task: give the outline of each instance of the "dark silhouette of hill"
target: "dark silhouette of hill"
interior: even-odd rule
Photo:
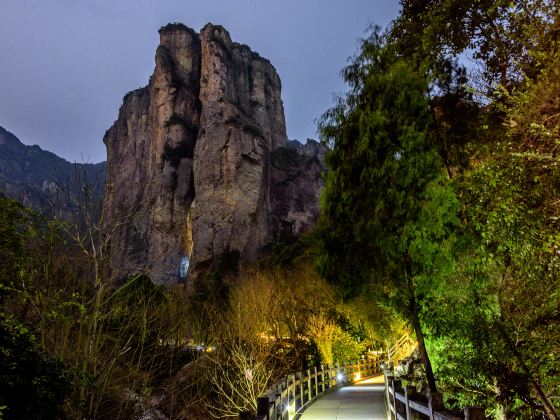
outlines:
[[[31,146],[25,145],[14,135],[0,126],[0,192],[6,196],[17,200],[25,205],[48,214],[61,213],[65,215],[75,207],[76,200],[87,191],[93,199],[99,199],[103,193],[106,169],[105,162],[95,164],[83,163],[71,163],[51,152],[41,149],[38,145]]]

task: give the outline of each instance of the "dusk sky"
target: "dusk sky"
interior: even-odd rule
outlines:
[[[129,91],[146,85],[154,67],[154,56],[159,40],[158,29],[169,22],[181,22],[198,31],[208,22],[224,25],[234,41],[247,44],[255,51],[270,60],[280,75],[289,139],[317,138],[315,120],[333,104],[333,95],[346,90],[339,73],[354,52],[369,23],[385,27],[396,17],[399,9],[398,0],[92,0],[0,0],[0,125],[13,133],[25,144],[36,144],[71,161],[99,162],[105,160],[106,152],[101,138],[115,120],[124,95]]]

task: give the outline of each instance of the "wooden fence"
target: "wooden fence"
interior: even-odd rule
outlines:
[[[400,337],[394,345],[388,349],[387,354],[389,362],[398,363],[394,359],[397,354],[407,345],[413,344],[416,348],[416,342],[407,334],[405,334],[401,337]],[[409,357],[409,354],[404,355]]]
[[[481,420],[486,419],[484,409],[479,407],[464,407],[464,416],[459,417],[446,412],[442,407],[441,397],[427,398],[421,395],[416,394],[414,389],[406,386],[402,388],[400,381],[394,379],[391,373],[385,372],[386,395],[387,409],[387,418],[399,420],[419,419],[442,420],[457,420],[461,419],[470,420]]]
[[[257,414],[248,412],[240,414],[239,419],[273,420],[287,420],[292,419],[301,412],[318,397],[335,389],[381,372],[382,357],[378,357],[374,359],[365,360],[358,363],[347,365],[330,365],[317,367],[293,374],[283,379],[270,388],[266,395],[257,399]]]

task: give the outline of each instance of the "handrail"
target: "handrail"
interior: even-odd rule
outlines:
[[[479,420],[486,419],[484,409],[480,407],[464,407],[463,412],[465,417],[458,417],[444,410],[441,399],[438,395],[428,398],[427,401],[421,401],[420,396],[416,395],[414,388],[403,386],[401,392],[401,382],[394,379],[391,372],[384,369],[385,379],[387,410],[387,418],[390,420],[407,420],[415,418],[420,414],[431,420],[459,420],[464,418],[466,420]]]
[[[266,395],[258,398],[256,420],[290,420],[299,414],[320,396],[337,388],[361,379],[381,372],[381,364],[383,360],[379,355],[375,359],[364,360],[353,364],[340,366],[339,364],[316,367],[294,374],[289,375],[278,382],[267,391]],[[239,419],[254,418],[255,413],[240,413]]]
[[[410,342],[414,342],[414,341],[408,334],[404,334],[404,335],[400,337],[394,345],[389,348],[387,354],[390,361],[392,360],[394,356],[397,352],[405,343]]]

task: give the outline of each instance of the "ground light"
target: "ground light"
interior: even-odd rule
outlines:
[[[286,403],[284,411],[288,413],[288,420],[292,420],[295,416],[295,400],[291,405],[288,401],[288,403]]]

